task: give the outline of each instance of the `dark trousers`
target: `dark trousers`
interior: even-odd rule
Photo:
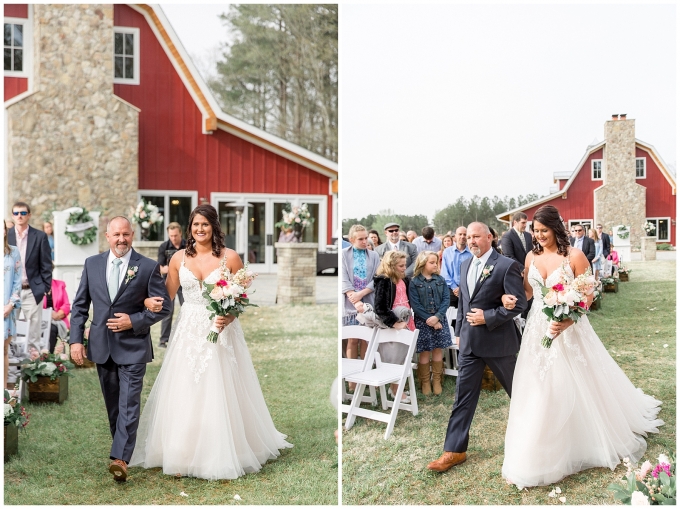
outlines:
[[[110,459],[121,459],[128,463],[131,458],[135,445],[138,425],[139,425],[143,380],[146,370],[146,364],[117,365],[110,356],[106,363],[97,365],[99,379],[106,406],[113,443],[110,455]]]
[[[56,346],[58,330],[57,326],[53,324],[51,324],[50,332],[49,345],[49,353],[53,353]]]
[[[161,328],[160,343],[166,345],[169,340],[170,335],[172,326],[174,310],[174,299],[170,304],[170,311],[169,315],[162,320],[161,324]],[[179,300],[180,306],[183,305],[184,300],[181,287],[177,291],[177,297]]]
[[[467,452],[469,437],[469,432],[481,391],[481,384],[485,365],[489,366],[509,396],[511,395],[512,383],[516,359],[515,355],[503,357],[479,357],[472,354],[464,354],[460,352],[458,358],[458,375],[456,383],[455,400],[449,422],[444,445],[444,451],[451,452]]]

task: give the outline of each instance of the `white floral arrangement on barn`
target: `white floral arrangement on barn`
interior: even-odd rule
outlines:
[[[140,225],[142,229],[149,230],[158,224],[163,223],[163,215],[159,213],[159,208],[155,205],[142,199],[141,199],[136,208],[131,208],[131,221],[136,224]]]

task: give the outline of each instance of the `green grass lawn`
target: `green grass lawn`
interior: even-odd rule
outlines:
[[[547,497],[553,487],[559,486],[569,505],[586,504],[608,505],[617,503],[607,486],[624,475],[625,469],[621,465],[613,472],[605,468],[590,469],[571,476],[552,486],[532,488],[521,491],[505,482],[501,476],[505,433],[509,408],[509,399],[503,390],[493,393],[483,391],[471,429],[467,462],[441,475],[428,471],[425,466],[441,454],[455,389],[455,377],[445,377],[444,392],[440,397],[418,395],[419,414],[414,417],[410,412],[400,411],[393,434],[388,441],[383,440],[386,424],[358,417],[353,428],[342,433],[342,504],[476,504],[561,504],[557,499]],[[590,320],[603,343],[634,384],[664,402],[659,417],[665,421],[659,433],[648,436],[648,449],[643,459],[654,459],[660,454],[676,450],[676,266],[674,261],[627,263],[632,270],[630,281],[619,285],[619,293],[605,293],[602,309],[591,314]]]
[[[27,433],[19,433],[19,455],[4,465],[4,504],[38,505],[155,504],[186,505],[337,504],[338,500],[337,450],[334,435],[337,424],[337,414],[330,402],[330,387],[337,374],[337,305],[314,306],[281,306],[252,309],[242,316],[241,322],[265,398],[277,429],[287,435],[294,448],[284,450],[278,459],[268,462],[260,472],[229,481],[210,481],[164,475],[160,468],[146,470],[138,467],[130,469],[128,481],[119,485],[108,471],[111,441],[105,409],[95,369],[77,369],[75,377],[69,380],[70,395],[63,405],[26,405],[31,418]],[[155,348],[156,359],[148,366],[142,400],[146,401],[161,365],[165,350]],[[152,328],[154,347],[158,342],[160,323]],[[241,501],[233,500],[239,494]]]

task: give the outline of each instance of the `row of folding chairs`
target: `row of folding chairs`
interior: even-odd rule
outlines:
[[[30,357],[28,350],[28,340],[30,328],[30,323],[24,319],[16,319],[16,334],[11,343],[10,348],[10,374],[19,380],[19,387],[17,399],[20,403],[25,394],[26,388],[24,383],[20,375],[20,367],[22,362]],[[51,325],[52,309],[42,309],[40,332],[41,337],[40,341],[42,345],[49,346],[49,341]]]
[[[371,328],[363,326],[342,326],[342,338],[359,338],[369,342],[364,360],[342,358],[342,370],[341,377],[343,402],[341,406],[342,412],[347,414],[345,425],[345,429],[351,429],[357,416],[388,423],[384,437],[386,441],[394,430],[398,409],[410,411],[415,417],[418,413],[416,390],[411,361],[415,351],[419,331]],[[397,364],[383,362],[378,351],[379,344],[397,342],[406,345],[408,350],[403,363]],[[361,407],[361,403],[370,403],[377,407],[375,388],[380,390],[382,410],[392,410],[388,413]],[[385,386],[394,383],[399,384],[393,401],[389,401],[386,396]],[[355,383],[356,387],[349,406],[343,403],[349,398],[345,388],[345,382]],[[407,380],[411,394],[411,403],[403,403],[401,399]],[[369,396],[363,395],[367,386],[369,390]]]

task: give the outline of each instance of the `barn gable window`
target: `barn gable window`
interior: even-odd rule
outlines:
[[[30,32],[29,20],[20,18],[4,18],[4,76],[11,77],[29,77],[29,63],[32,38]]]
[[[114,27],[114,83],[120,84],[139,85],[140,81],[140,29],[131,27]]]
[[[591,174],[592,176],[592,180],[602,180],[602,160],[600,159],[598,160],[592,160],[592,170]]]
[[[640,158],[636,158],[636,177],[637,179],[646,178],[646,160],[645,156]]]

